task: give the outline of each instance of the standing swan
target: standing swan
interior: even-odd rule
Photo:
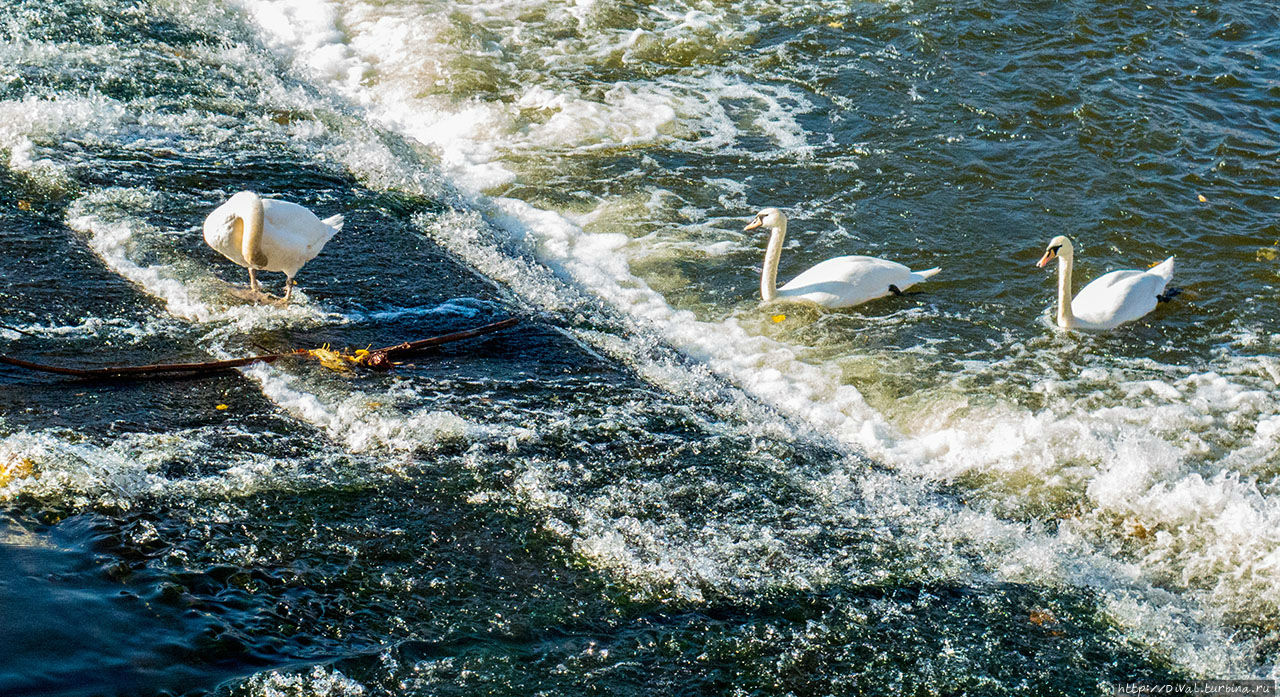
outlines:
[[[850,307],[891,294],[898,294],[913,285],[923,281],[939,272],[938,267],[918,272],[898,263],[868,256],[843,256],[826,260],[808,269],[780,288],[776,288],[777,270],[787,227],[787,217],[777,208],[765,208],[743,229],[749,231],[763,226],[771,229],[761,277],[761,296],[764,303],[779,299],[812,302],[830,309]]]
[[[1116,270],[1103,275],[1086,285],[1074,298],[1070,299],[1073,264],[1073,249],[1071,241],[1066,236],[1055,236],[1036,266],[1042,268],[1056,257],[1059,261],[1058,305],[1057,324],[1064,329],[1107,330],[1140,318],[1152,311],[1159,302],[1166,302],[1179,292],[1176,288],[1164,291],[1173,274],[1174,260],[1172,256],[1147,271],[1131,270]]]
[[[255,193],[246,191],[236,194],[210,214],[204,222],[204,238],[208,245],[238,265],[249,268],[250,291],[261,292],[254,272],[260,270],[286,273],[286,291],[280,303],[288,304],[295,278],[301,267],[320,252],[328,240],[343,227],[343,215],[336,215],[322,221],[307,208],[290,202],[262,198]]]

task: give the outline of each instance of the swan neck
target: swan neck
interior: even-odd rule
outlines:
[[[1060,327],[1069,329],[1075,326],[1076,320],[1072,312],[1071,301],[1073,262],[1073,255],[1068,252],[1059,256],[1058,308],[1057,322]]]
[[[261,198],[255,194],[248,194],[238,214],[242,219],[244,226],[242,242],[242,256],[250,268],[259,268],[266,265],[267,261],[261,250],[261,246],[264,224],[264,206]]]
[[[762,300],[766,302],[773,301],[777,296],[777,268],[779,264],[782,247],[786,233],[786,222],[782,221],[773,229],[767,247],[762,271],[760,288]]]

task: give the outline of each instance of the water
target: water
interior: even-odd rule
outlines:
[[[2,352],[78,366],[192,360],[295,346],[387,344],[521,316],[519,328],[443,349],[387,374],[347,378],[299,361],[260,366],[212,379],[89,383],[0,369],[0,693],[64,695],[653,694],[1101,694],[1112,680],[1275,675],[1280,633],[1280,409],[1277,349],[1277,11],[1264,4],[967,3],[383,2],[59,0],[9,3],[1,29],[0,140]],[[302,273],[292,307],[247,306],[233,294],[246,275],[203,244],[199,225],[212,207],[246,187],[346,217],[346,227]],[[741,229],[759,207],[782,206],[793,220],[779,278],[841,253],[869,253],[943,272],[913,293],[839,313],[757,301],[764,237]],[[1054,276],[1032,267],[1048,238],[1065,232],[1076,240],[1079,280],[1177,255],[1176,282],[1186,293],[1145,320],[1101,336],[1065,334],[1051,327]]]

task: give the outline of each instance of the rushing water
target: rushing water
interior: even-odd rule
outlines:
[[[436,351],[386,374],[345,376],[294,360],[207,379],[92,383],[0,369],[0,693],[53,695],[828,694],[1098,694],[1114,681],[1172,677],[1276,677],[1280,640],[1280,312],[1273,298],[1280,270],[1280,12],[1269,3],[965,2],[834,3],[415,0],[10,0],[0,18],[0,281],[0,352],[82,366],[193,360],[296,346],[388,344],[520,316],[517,328]],[[347,216],[345,228],[302,273],[290,308],[248,305],[233,292],[247,276],[203,243],[199,226],[212,207],[244,188]],[[943,272],[913,293],[838,313],[757,301],[764,237],[741,227],[764,206],[784,207],[792,221],[780,278],[834,255],[864,252]],[[1076,239],[1079,280],[1176,256],[1180,297],[1144,320],[1104,335],[1063,334],[1050,323],[1056,276],[1032,265],[1055,233]]]

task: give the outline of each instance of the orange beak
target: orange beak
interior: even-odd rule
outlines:
[[[757,217],[750,223],[744,228],[744,231],[749,231],[757,228],[762,226],[763,222],[762,218]]]
[[[1054,259],[1058,255],[1052,250],[1047,250],[1040,260],[1036,264],[1037,268],[1042,268]]]

